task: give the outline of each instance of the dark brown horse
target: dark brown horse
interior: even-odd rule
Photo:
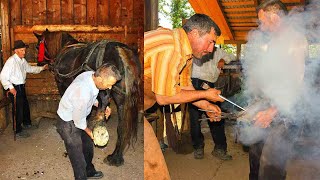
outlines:
[[[111,155],[104,159],[104,162],[112,165],[119,166],[124,163],[123,154],[124,149],[129,146],[132,140],[136,140],[137,133],[138,113],[139,102],[141,102],[140,90],[141,65],[139,60],[137,54],[126,45],[119,42],[108,40],[104,40],[91,43],[80,43],[67,33],[65,32],[50,32],[47,30],[40,34],[34,33],[38,40],[38,48],[40,45],[45,52],[39,52],[47,60],[51,60],[50,64],[54,64],[52,70],[54,71],[56,83],[60,94],[62,96],[67,88],[78,74],[90,70],[95,70],[104,63],[109,63],[114,65],[120,70],[122,77],[121,81],[117,82],[112,88],[111,91],[100,91],[98,96],[99,106],[95,118],[90,120],[89,124],[93,124],[92,127],[99,122],[104,119],[103,113],[106,106],[108,105],[111,96],[117,106],[118,118],[118,124],[117,131],[118,137],[115,150]]]

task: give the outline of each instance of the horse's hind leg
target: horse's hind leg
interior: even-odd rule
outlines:
[[[104,160],[104,162],[110,165],[114,166],[118,166],[123,165],[124,161],[123,156],[123,152],[126,144],[124,139],[125,129],[124,109],[124,100],[125,96],[114,93],[113,94],[113,98],[117,106],[118,117],[118,121],[117,134],[118,135],[117,140],[116,146],[114,151],[112,154],[107,156]]]

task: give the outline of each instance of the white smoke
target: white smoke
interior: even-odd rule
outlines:
[[[245,81],[245,94],[249,100],[249,106],[254,102],[260,102],[264,105],[256,106],[255,110],[251,111],[252,108],[248,107],[249,113],[253,114],[258,111],[265,110],[267,107],[274,106],[278,109],[279,115],[291,120],[304,122],[309,121],[320,121],[320,90],[319,80],[317,84],[317,79],[320,75],[320,55],[315,59],[308,58],[309,50],[308,48],[310,44],[320,44],[320,2],[315,0],[303,9],[294,9],[290,11],[288,15],[282,18],[280,27],[275,32],[265,32],[260,29],[255,30],[249,33],[248,38],[248,42],[246,46],[244,59],[242,59],[244,69]],[[264,137],[257,136],[251,137],[259,134],[264,134],[264,129],[262,133],[257,132],[259,128],[252,126],[247,126],[242,129],[243,135],[240,140],[249,144],[262,140]],[[249,122],[254,115],[248,117]],[[304,124],[299,122],[296,124]],[[253,131],[256,133],[249,133]]]

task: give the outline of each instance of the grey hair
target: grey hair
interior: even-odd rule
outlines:
[[[214,27],[215,35],[219,36],[221,35],[221,31],[217,24],[208,16],[204,14],[195,14],[189,18],[183,26],[183,28],[185,31],[187,33],[193,30],[193,29],[197,29],[199,31],[199,35],[202,36],[206,34],[210,33],[212,27],[213,29]]]
[[[102,65],[95,71],[94,76],[97,77],[103,77],[101,78],[106,79],[111,76],[112,77],[114,77],[117,81],[121,80],[122,77],[121,76],[119,71],[117,67],[109,63],[107,63]]]

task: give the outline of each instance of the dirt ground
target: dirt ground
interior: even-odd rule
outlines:
[[[202,123],[202,131],[205,137],[205,152],[204,159],[199,160],[194,158],[192,153],[187,155],[177,154],[170,148],[166,149],[164,154],[169,170],[172,180],[191,180],[195,179],[204,180],[248,180],[249,168],[248,153],[244,151],[241,144],[235,142],[233,127],[231,124],[226,124],[226,131],[228,147],[228,152],[233,156],[233,160],[229,161],[222,161],[211,155],[214,145],[210,133],[209,128],[206,123]],[[320,174],[319,160],[308,161],[301,159],[294,159],[287,162],[287,180],[319,180]]]
[[[57,120],[53,119],[44,118],[40,120],[39,128],[27,130],[31,135],[29,138],[13,140],[12,124],[10,124],[0,136],[0,157],[1,161],[0,166],[0,180],[27,179],[65,180],[69,180],[73,179],[73,171],[68,157],[65,157],[65,148],[62,140],[56,130],[55,124]],[[143,179],[143,128],[142,123],[139,122],[138,139],[133,149],[131,146],[124,154],[124,165],[117,167],[107,165],[102,161],[105,157],[113,152],[116,141],[116,129],[117,123],[116,116],[112,115],[107,124],[107,128],[109,132],[110,137],[108,145],[104,148],[94,147],[94,153],[93,163],[96,169],[101,171],[105,174],[103,179],[139,180]]]

